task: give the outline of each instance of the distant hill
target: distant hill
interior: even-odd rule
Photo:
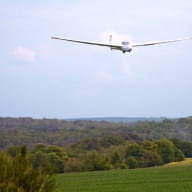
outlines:
[[[43,119],[21,118],[0,118],[0,149],[4,149],[11,145],[21,145],[25,144],[29,147],[33,147],[37,143],[42,143],[50,145],[54,145],[63,146],[81,141],[87,139],[99,138],[110,135],[119,135],[124,137],[129,140],[129,138],[134,138],[151,140],[155,140],[163,138],[171,139],[172,138],[177,138],[183,140],[192,141],[192,117],[170,120],[171,119],[155,118],[113,118],[89,118],[64,120],[52,119]]]
[[[163,121],[163,120],[168,118],[164,117],[131,117],[133,118],[125,117],[97,117],[93,118],[79,118],[65,119],[63,120],[72,121],[82,120],[91,121],[100,121],[115,122],[120,122],[127,123],[131,122],[144,121]]]

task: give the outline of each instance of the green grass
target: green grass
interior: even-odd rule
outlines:
[[[69,173],[57,175],[56,179],[58,187],[56,192],[192,192],[192,166],[175,166],[173,167],[157,167],[153,168],[133,169],[120,170],[104,171],[95,172],[75,173]]]

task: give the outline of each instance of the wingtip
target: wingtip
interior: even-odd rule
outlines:
[[[53,39],[60,39],[57,37],[50,37]]]

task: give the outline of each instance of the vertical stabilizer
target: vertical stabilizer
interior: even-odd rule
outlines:
[[[112,42],[112,35],[110,35],[109,40],[110,45]]]
[[[112,42],[112,35],[110,35],[109,40],[109,44],[113,43]],[[112,48],[111,49],[112,51]]]

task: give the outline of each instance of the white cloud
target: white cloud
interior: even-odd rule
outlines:
[[[20,47],[15,48],[12,52],[11,50],[11,55],[12,55],[19,59],[20,60],[24,61],[25,62],[32,63],[36,61],[36,52],[28,48]]]

